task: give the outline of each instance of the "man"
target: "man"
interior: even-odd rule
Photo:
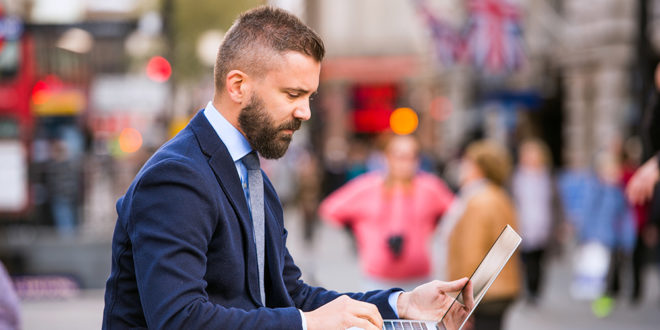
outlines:
[[[295,130],[310,117],[309,98],[317,90],[324,49],[321,39],[295,17],[282,10],[262,6],[243,14],[228,31],[220,48],[215,69],[215,94],[213,100],[193,118],[185,129],[159,149],[140,171],[126,193],[117,203],[118,219],[113,239],[112,271],[106,287],[103,329],[141,328],[168,329],[341,329],[352,327],[379,329],[383,318],[439,319],[451,300],[444,292],[456,291],[466,284],[467,279],[446,283],[434,280],[407,293],[394,289],[344,295],[305,284],[285,245],[287,233],[283,226],[282,209],[272,185],[259,168],[255,151],[267,158],[278,158],[284,154]]]
[[[628,181],[626,187],[626,194],[629,201],[636,206],[638,210],[641,208],[644,220],[639,229],[633,257],[633,285],[632,302],[637,304],[644,291],[644,267],[648,261],[652,251],[658,247],[658,242],[660,222],[660,181],[660,64],[656,64],[654,75],[654,88],[650,98],[649,106],[645,108],[641,125],[641,134],[646,158],[648,158],[633,174]]]
[[[649,107],[645,109],[641,134],[643,143],[647,153],[652,155],[634,174],[630,180],[626,188],[626,193],[629,200],[635,205],[642,204],[650,200],[653,194],[656,185],[660,180],[660,64],[656,65],[654,77],[655,79],[655,88],[652,94]]]

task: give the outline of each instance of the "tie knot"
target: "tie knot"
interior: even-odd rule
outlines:
[[[259,170],[260,168],[260,164],[259,159],[256,153],[256,152],[253,151],[248,154],[242,158],[242,161],[248,170]]]

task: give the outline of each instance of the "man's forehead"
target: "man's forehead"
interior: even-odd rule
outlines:
[[[298,52],[286,52],[270,58],[269,69],[266,73],[266,79],[272,80],[279,84],[284,84],[286,88],[299,89],[311,92],[315,92],[318,87],[320,72],[320,68],[321,64],[312,57]]]

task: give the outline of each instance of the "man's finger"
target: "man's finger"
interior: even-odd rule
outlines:
[[[350,323],[353,329],[354,328],[366,330],[382,330],[382,324],[379,326],[375,325],[371,322],[365,319],[358,317],[354,317],[350,322]]]
[[[458,280],[453,281],[449,282],[440,282],[439,289],[445,292],[455,292],[461,290],[465,285],[469,278],[465,277]]]
[[[468,311],[474,308],[474,301],[473,286],[473,282],[469,280],[465,288],[465,290],[463,296],[465,306],[468,310]]]
[[[383,324],[383,320],[376,306],[370,303],[359,301],[354,300],[351,308],[356,316],[367,321],[380,329],[382,328]]]
[[[627,193],[629,201],[635,205],[643,203],[651,197],[653,193],[653,185],[646,184],[638,181],[629,185],[629,189],[627,189]]]

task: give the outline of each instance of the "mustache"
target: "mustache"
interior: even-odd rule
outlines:
[[[278,131],[285,130],[289,130],[296,131],[300,128],[302,124],[302,120],[298,119],[294,119],[290,121],[281,125],[277,128]]]

